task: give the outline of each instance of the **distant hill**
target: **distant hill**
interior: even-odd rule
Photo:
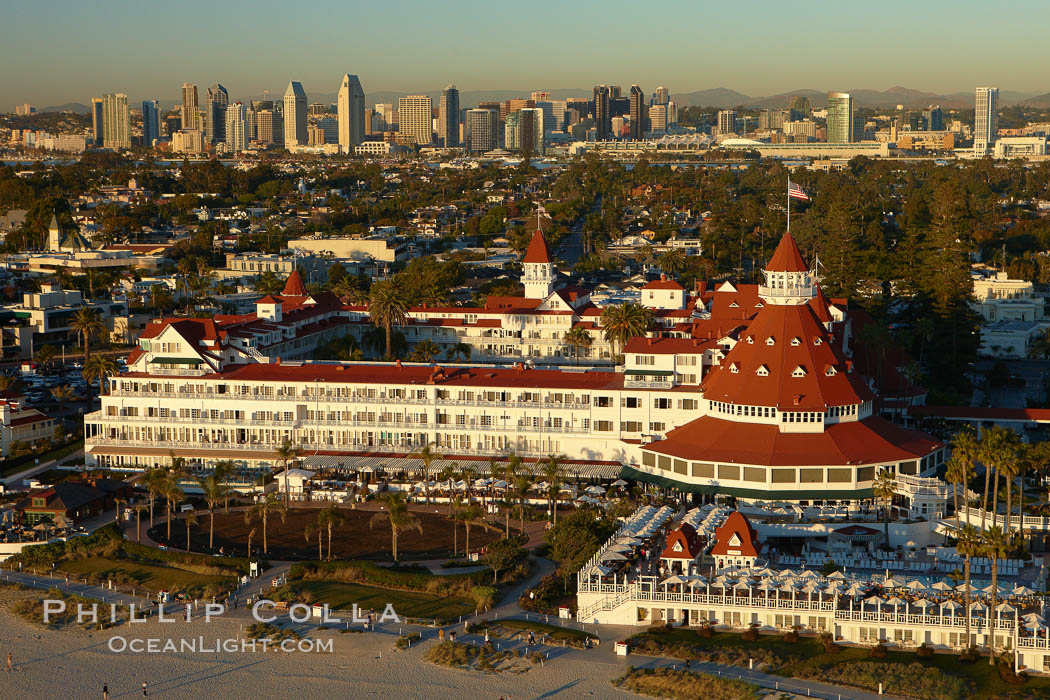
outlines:
[[[91,112],[90,107],[78,102],[74,102],[56,106],[50,106],[38,110],[38,112],[72,112],[82,114],[87,114]]]
[[[787,107],[793,97],[801,95],[809,98],[812,106],[817,109],[826,107],[827,91],[802,89],[770,96],[748,96],[730,89],[718,88],[687,93],[676,93],[671,97],[680,105],[691,105],[722,108],[738,107],[778,109]],[[907,109],[920,109],[935,103],[946,109],[972,108],[974,104],[974,92],[953,93],[945,95],[895,86],[883,91],[859,88],[843,90],[853,95],[856,107],[891,109],[900,103]],[[1042,95],[1012,91],[1000,91],[1000,103],[1006,105],[1019,103],[1034,106],[1050,106],[1050,93]]]

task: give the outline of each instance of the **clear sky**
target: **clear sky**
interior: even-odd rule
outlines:
[[[456,82],[461,90],[586,88],[597,83],[669,87],[673,93],[725,86],[750,95],[768,95],[798,89],[884,89],[896,85],[944,94],[988,84],[1007,90],[1050,93],[1045,34],[1050,7],[1046,0],[1010,0],[1001,4],[949,1],[769,0],[622,2],[591,0],[534,0],[510,3],[487,0],[182,0],[162,3],[158,0],[4,0],[0,14],[0,110],[25,101],[41,106],[88,101],[105,92],[126,92],[133,101],[149,97],[174,102],[184,80],[205,87],[219,80],[232,97],[282,92],[290,79],[299,79],[308,92],[335,92],[342,72],[358,73],[365,90],[424,91]]]

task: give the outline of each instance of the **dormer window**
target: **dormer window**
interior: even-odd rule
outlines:
[[[818,336],[819,337],[814,337],[813,341],[813,345],[816,346],[822,345],[823,341],[822,338]]]
[[[757,376],[769,376],[769,371],[768,366],[764,364],[760,365],[756,371]]]
[[[825,372],[825,376],[831,377],[832,376],[836,376],[837,372],[836,368],[832,365],[827,365]]]
[[[800,338],[796,337],[791,340],[791,346],[793,347],[797,347],[801,345],[801,341]]]
[[[748,336],[747,339],[747,343],[749,344],[753,344],[754,342],[754,337],[752,336]]]
[[[734,301],[734,302],[730,304],[729,308],[739,308],[739,304]]]
[[[792,373],[792,377],[796,377],[797,378],[806,376],[807,372],[803,366],[799,365],[794,369]]]
[[[733,374],[739,373],[739,368],[738,364],[734,362],[730,365],[730,369],[731,373],[735,373]]]
[[[775,344],[775,340],[773,336],[769,336],[766,340],[766,345],[769,346],[774,346]]]

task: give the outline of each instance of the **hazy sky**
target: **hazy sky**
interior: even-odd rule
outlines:
[[[170,4],[152,0],[3,0],[0,19],[0,110],[27,101],[39,106],[88,101],[105,92],[127,92],[131,99],[177,100],[184,80],[205,86],[222,81],[234,99],[268,90],[281,95],[289,79],[299,79],[308,92],[335,92],[342,72],[358,73],[365,90],[431,91],[454,81],[461,90],[496,89],[587,88],[595,83],[640,84],[648,91],[660,83],[677,93],[725,86],[754,96],[799,89],[883,89],[896,85],[946,94],[988,84],[1007,90],[1047,92],[1045,34],[1050,8],[1046,0],[1009,0],[1001,5],[941,0],[860,2],[856,0],[771,0],[616,2],[589,0],[534,0],[517,4],[481,0],[280,0],[182,0]]]

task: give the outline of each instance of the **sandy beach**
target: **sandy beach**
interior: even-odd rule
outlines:
[[[210,623],[164,624],[153,621],[101,631],[45,630],[3,610],[0,614],[0,660],[5,668],[7,653],[13,652],[15,672],[0,671],[0,694],[4,697],[59,698],[101,698],[103,684],[108,684],[112,698],[141,696],[141,682],[147,681],[150,695],[174,698],[286,698],[291,693],[302,696],[417,698],[471,697],[476,699],[517,698],[639,697],[613,689],[609,681],[621,674],[630,661],[614,656],[611,649],[565,652],[553,650],[549,664],[532,667],[524,674],[478,672],[437,667],[422,660],[423,651],[434,643],[435,630],[428,630],[422,643],[408,650],[394,651],[397,630],[343,634],[332,631],[311,632],[311,638],[332,640],[332,652],[307,653],[274,651],[199,653],[116,653],[110,649],[110,637],[175,639],[204,635],[206,639],[240,637],[241,619],[214,620]]]

